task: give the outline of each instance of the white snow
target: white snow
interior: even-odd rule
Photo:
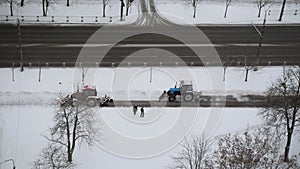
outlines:
[[[292,2],[286,4],[284,13],[282,21],[280,23],[278,20],[281,8],[281,3],[276,3],[269,5],[262,9],[261,16],[257,18],[258,12],[257,4],[253,1],[248,2],[246,1],[233,1],[229,6],[226,19],[224,17],[225,5],[225,1],[199,1],[197,5],[196,13],[196,17],[193,19],[193,6],[187,1],[156,1],[157,9],[162,16],[171,21],[175,23],[182,24],[262,24],[264,19],[265,9],[267,12],[267,24],[273,24],[300,23],[300,12],[299,14],[300,5]]]
[[[10,16],[9,3],[2,3],[0,7],[0,22],[6,22],[6,16],[8,16],[9,22],[15,22],[19,16],[21,23],[52,23],[52,16],[54,16],[54,23],[79,23],[83,23],[85,24],[90,23],[130,23],[135,21],[137,17],[138,10],[137,3],[134,2],[130,8],[129,13],[130,17],[126,17],[124,21],[120,21],[120,1],[116,0],[110,0],[109,4],[106,7],[106,17],[102,17],[102,1],[89,1],[83,2],[70,0],[70,5],[68,8],[66,5],[66,1],[56,1],[49,4],[48,13],[46,17],[42,16],[42,6],[41,1],[25,1],[25,5],[21,8],[20,4],[15,3],[13,6],[14,12],[14,16]],[[21,16],[24,16],[24,21],[21,21]],[[37,22],[37,16],[39,16],[39,22]],[[69,17],[67,22],[67,16]],[[96,15],[97,17],[97,22],[96,21]],[[82,20],[83,15],[83,22]]]
[[[226,81],[222,82],[223,76],[223,67],[218,68],[216,67],[206,69],[202,67],[198,68],[195,67],[187,69],[186,68],[156,67],[152,68],[152,80],[150,83],[150,68],[145,68],[139,67],[137,68],[105,68],[97,69],[95,74],[93,74],[93,69],[88,70],[88,74],[86,78],[86,84],[95,85],[98,91],[98,96],[103,96],[107,94],[116,100],[157,100],[162,91],[174,86],[177,81],[184,80],[192,80],[194,86],[194,90],[201,91],[205,94],[213,95],[218,94],[230,94],[238,97],[245,94],[263,94],[269,84],[282,74],[283,67],[263,67],[258,71],[249,73],[249,78],[247,82],[244,81],[245,71],[243,68],[233,67],[228,68],[226,75]],[[52,104],[60,94],[64,95],[69,94],[76,90],[76,85],[81,83],[80,75],[77,74],[78,69],[66,68],[42,68],[41,79],[39,83],[39,70],[36,68],[27,68],[22,72],[18,69],[14,69],[14,81],[12,81],[12,69],[8,68],[4,68],[0,70],[0,77],[5,83],[0,83],[0,105],[26,105],[31,104],[35,105],[46,104]],[[220,85],[213,85],[215,83]]]
[[[47,133],[47,125],[51,125],[53,107],[47,106],[6,106],[0,108],[1,119],[5,122],[1,125],[5,135],[1,137],[1,142],[6,146],[1,148],[1,161],[10,158],[14,158],[16,161],[17,167],[27,169],[31,168],[31,162],[38,157],[38,155],[47,142],[41,135]],[[158,136],[162,132],[168,129],[168,127],[172,127],[172,123],[176,120],[178,109],[174,108],[170,108],[164,109],[164,114],[156,121],[146,124],[133,123],[122,118],[118,112],[127,113],[128,117],[137,118],[133,120],[139,121],[140,118],[134,117],[131,112],[131,108],[122,108],[114,109],[109,108],[103,109],[96,114],[102,115],[104,120],[112,126],[117,131],[129,137],[140,138],[145,138]],[[161,154],[156,157],[137,160],[115,156],[107,152],[96,146],[89,148],[83,146],[76,150],[75,160],[80,164],[78,167],[79,169],[99,167],[102,166],[105,168],[118,168],[134,166],[133,168],[161,168],[165,165],[169,164],[168,156],[175,152],[173,151],[163,154]],[[216,134],[220,134],[246,128],[248,124],[253,125],[261,122],[256,115],[257,109],[226,109],[218,129],[217,128]],[[199,126],[203,125],[204,119],[208,114],[209,108],[202,108],[198,113],[198,117],[193,132],[199,133]],[[227,120],[232,118],[232,115],[241,113],[243,114],[239,119],[240,122],[233,125],[232,120]],[[10,165],[1,165],[3,169],[11,168]],[[151,110],[146,109],[146,116],[150,116]],[[190,108],[190,111],[197,110],[194,108]],[[105,141],[105,136],[102,137]],[[214,109],[211,110],[213,113]]]
[[[38,155],[47,142],[40,134],[46,134],[48,125],[51,125],[53,107],[47,106],[5,106],[0,108],[1,120],[5,123],[1,123],[1,129],[5,132],[1,137],[1,143],[6,146],[1,147],[1,151],[0,161],[13,157],[16,161],[17,168],[27,169],[31,168],[31,162],[38,157]],[[89,148],[85,146],[80,146],[75,153],[75,161],[79,164],[77,169],[94,168],[104,167],[108,169],[121,168],[141,168],[150,169],[154,168],[161,169],[171,163],[169,156],[180,150],[180,146],[178,145],[168,152],[150,158],[136,159],[126,158],[114,155],[105,151],[96,145]],[[178,109],[174,108],[170,108],[164,109],[164,114],[155,121],[148,124],[130,122],[122,117],[119,113],[123,113],[137,122],[144,120],[135,116],[131,112],[131,108],[120,108],[116,109],[106,108],[99,111],[95,111],[96,114],[102,116],[106,122],[110,124],[115,130],[130,137],[147,138],[152,136],[156,136],[172,125],[176,117]],[[218,136],[230,133],[243,132],[249,127],[261,124],[261,119],[255,114],[261,110],[254,108],[249,109],[239,108],[226,108],[222,117],[218,124],[213,136]],[[197,108],[188,108],[192,111],[198,111],[198,116],[192,130],[188,135],[199,133],[209,113],[213,113],[221,108],[202,108],[197,110]],[[299,152],[299,144],[295,138],[293,141],[293,152]],[[1,166],[1,169],[10,169],[12,164],[8,163]],[[146,117],[150,116],[151,110],[146,109]],[[105,136],[101,136],[104,141],[101,143],[105,145]]]
[[[47,142],[41,134],[47,134],[47,128],[51,123],[54,107],[47,102],[53,102],[59,92],[66,94],[72,92],[73,85],[79,82],[72,68],[54,68],[42,69],[42,75],[41,82],[38,82],[38,69],[26,67],[24,72],[20,72],[19,68],[15,70],[15,79],[13,83],[11,69],[0,69],[0,79],[5,82],[0,85],[1,94],[0,98],[2,106],[0,108],[0,161],[12,158],[16,160],[17,168],[30,169],[31,165]],[[209,116],[215,117],[216,121],[212,125],[213,137],[236,132],[241,133],[247,129],[261,124],[262,120],[257,114],[260,110],[256,108],[155,108],[145,108],[145,117],[140,119],[139,112],[134,116],[131,108],[117,107],[119,108],[110,108],[94,109],[97,116],[101,117],[106,126],[112,128],[114,132],[131,139],[149,139],[155,137],[159,137],[173,128],[178,121],[181,113],[191,113],[196,112],[197,116],[191,125],[191,129],[181,136],[181,138],[207,130]],[[146,99],[157,99],[154,91],[161,91],[173,86],[175,81],[182,79],[187,79],[187,68],[179,68],[161,67],[153,68],[152,82],[150,83],[149,68],[135,67],[137,68],[100,68],[95,75],[88,75],[87,80],[94,79],[94,83],[101,94],[112,92],[117,98]],[[110,153],[105,146],[110,137],[104,134],[101,143],[92,147],[80,146],[75,153],[75,161],[79,164],[78,169],[101,167],[110,169],[117,168],[144,168],[148,169],[157,168],[163,168],[171,163],[169,156],[180,150],[180,146],[171,142],[165,147],[166,151],[158,152],[154,157],[137,159],[118,156]],[[242,68],[227,68],[226,82],[222,82],[222,74],[216,77],[216,83],[223,83],[230,94],[253,93],[261,93],[266,89],[266,85],[278,77],[282,71],[282,67],[266,67],[256,72],[251,72],[248,82],[244,82],[244,73]],[[218,72],[216,67],[209,71],[204,68],[190,68],[189,73],[194,75],[193,84],[199,84],[198,88],[208,93],[213,93],[208,72]],[[294,137],[292,153],[299,152],[299,141]],[[10,163],[1,164],[1,169],[12,168]],[[132,151],[140,151],[135,149],[135,145],[130,145]],[[153,141],[154,146],[160,144]],[[223,111],[219,116],[213,116]],[[120,89],[126,89],[123,93]],[[102,132],[106,129],[104,125]],[[123,81],[130,78],[130,81]]]

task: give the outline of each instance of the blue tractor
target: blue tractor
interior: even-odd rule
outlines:
[[[178,88],[176,84],[174,88],[171,88],[167,91],[168,99],[171,103],[172,102],[176,100],[176,96],[182,96],[184,101],[189,102],[190,102],[194,99],[193,90],[192,82],[190,81],[181,81],[179,86]]]

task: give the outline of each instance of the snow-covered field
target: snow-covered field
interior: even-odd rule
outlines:
[[[229,6],[226,19],[224,17],[225,5],[225,1],[199,1],[197,5],[196,13],[196,17],[193,19],[193,8],[191,4],[187,1],[172,1],[174,0],[159,1],[157,0],[157,8],[160,14],[170,21],[181,24],[187,24],[185,23],[196,24],[251,24],[253,23],[258,24],[262,24],[264,18],[265,8],[262,9],[261,17],[258,17],[258,9],[257,4],[253,1],[233,1]],[[300,12],[299,14],[300,5],[293,3],[286,3],[285,11],[282,22],[278,22],[281,7],[281,3],[278,2],[271,5],[266,5],[267,13],[267,24],[294,23],[300,23]]]
[[[47,142],[41,135],[47,133],[47,126],[51,124],[53,109],[51,106],[5,106],[0,108],[1,122],[1,128],[4,132],[1,136],[1,152],[0,161],[10,158],[16,159],[17,168],[27,169],[31,168],[31,162],[38,157],[38,155]],[[90,148],[83,146],[76,150],[75,161],[79,164],[78,169],[93,168],[97,168],[101,167],[109,169],[118,168],[162,168],[170,163],[168,156],[177,151],[179,147],[178,145],[170,151],[161,155],[159,151],[157,156],[151,158],[137,159],[125,158],[111,154],[96,145]],[[132,115],[131,108],[118,108],[118,110],[109,108],[105,108],[95,113],[102,116],[108,124],[118,132],[129,137],[140,138],[159,137],[160,134],[172,127],[172,123],[176,122],[176,117],[178,113],[178,109],[174,108],[169,108],[165,109],[163,114],[157,120],[147,124],[135,123],[129,121],[121,117],[119,112],[126,114],[136,120],[141,119]],[[247,128],[247,125],[251,126],[261,123],[260,119],[256,115],[257,109],[226,109],[217,129],[214,133],[214,136]],[[203,108],[198,110],[198,117],[194,124],[193,133],[199,133],[201,128],[204,124],[210,110],[213,114],[214,109]],[[6,169],[11,168],[11,164],[1,165],[1,169]],[[103,135],[103,142],[99,144],[105,145],[108,138]],[[151,110],[146,109],[146,117],[150,115]],[[239,120],[234,123],[232,122],[239,115]],[[195,108],[190,108],[190,111],[195,111]],[[140,151],[142,150],[134,149],[131,151]],[[127,145],[130,146],[134,148],[134,145]],[[171,143],[172,140],[167,140]],[[156,145],[160,143],[154,143]]]
[[[4,132],[1,136],[1,152],[0,161],[10,158],[16,159],[17,168],[27,169],[31,168],[31,162],[38,157],[38,155],[47,142],[41,135],[46,133],[48,125],[51,125],[53,107],[49,106],[5,106],[0,108],[1,122],[1,128]],[[96,145],[92,147],[80,146],[80,148],[76,149],[75,160],[78,164],[78,169],[95,168],[104,168],[108,169],[123,168],[140,168],[151,169],[155,168],[159,169],[163,168],[171,163],[169,156],[180,150],[180,146],[176,145],[169,151],[162,153],[158,152],[156,156],[149,158],[143,158],[139,159],[131,158],[125,158],[108,152],[101,148],[105,144],[108,139],[103,135],[103,142],[100,142],[100,146]],[[168,127],[173,128],[172,123],[176,122],[176,114],[178,114],[178,109],[174,108],[170,108],[164,109],[164,113],[156,120],[146,125],[142,123],[131,122],[121,117],[119,112],[123,113],[137,121],[142,119],[132,115],[131,108],[117,108],[119,109],[104,108],[97,112],[97,115],[102,116],[108,124],[118,132],[129,137],[138,138],[148,138],[152,136],[160,137],[158,135],[165,131]],[[230,133],[243,132],[249,127],[261,124],[261,119],[255,114],[261,110],[253,108],[248,109],[242,108],[226,108],[220,120],[216,125],[216,129],[212,136],[218,136]],[[209,114],[221,108],[202,108],[197,110],[198,115],[191,132],[186,133],[187,136],[194,134],[199,133],[205,124],[205,120]],[[294,139],[292,153],[299,152],[299,141],[297,144],[297,139]],[[1,169],[7,169],[11,168],[11,164],[9,163],[1,166]],[[150,115],[151,110],[146,109],[146,117]],[[138,149],[134,149],[135,145],[127,145],[133,147],[132,151],[142,151]],[[196,108],[190,108],[190,111],[196,111]],[[159,142],[154,142],[153,145],[159,145]],[[173,140],[165,140],[171,143]]]
[[[242,132],[249,127],[254,127],[262,123],[261,118],[255,114],[262,110],[254,108],[145,108],[145,118],[140,118],[139,114],[134,116],[131,108],[117,107],[119,108],[94,108],[96,115],[102,119],[102,141],[90,148],[82,146],[76,150],[75,157],[79,169],[104,167],[108,169],[121,168],[163,168],[171,163],[169,156],[180,150],[179,142],[186,136],[204,131],[215,137],[229,133]],[[1,103],[0,112],[0,161],[12,158],[16,161],[17,168],[31,169],[31,163],[38,155],[47,142],[40,134],[47,134],[47,127],[51,125],[52,116],[54,112],[54,106],[48,103],[53,102],[58,93],[68,93],[72,92],[74,85],[79,83],[74,69],[68,68],[54,68],[42,69],[41,82],[38,81],[38,69],[26,67],[24,72],[20,72],[18,68],[14,70],[14,81],[12,81],[12,69],[0,69],[0,79],[5,82],[0,85],[1,94],[0,99]],[[283,67],[265,67],[256,72],[250,72],[248,83],[244,81],[244,72],[242,68],[228,68],[225,82],[222,81],[222,68],[187,68],[172,68],[162,67],[152,68],[152,80],[150,84],[150,68],[103,68],[97,69],[95,75],[87,75],[87,81],[91,80],[101,95],[107,93],[112,94],[115,99],[157,99],[156,93],[173,86],[175,82],[181,79],[186,79],[192,74],[194,84],[198,84],[197,88],[211,94],[218,92],[225,92],[237,95],[244,93],[261,93],[265,90],[267,85],[282,73]],[[133,141],[139,139],[149,140],[160,137],[160,142],[150,141],[143,149]],[[108,132],[116,133],[126,141],[128,149],[124,149],[123,145],[115,145],[115,136]],[[294,139],[292,153],[299,152],[299,140]],[[1,169],[12,168],[10,163],[1,164]],[[178,131],[167,138],[163,136],[174,130]],[[190,123],[182,123],[183,118],[191,119]],[[212,87],[212,81],[223,84]],[[183,127],[187,130],[178,130],[178,126]],[[137,152],[142,156],[133,156]],[[151,158],[144,157],[151,156]]]

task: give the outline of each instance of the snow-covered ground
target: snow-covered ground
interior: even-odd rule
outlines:
[[[31,168],[32,161],[36,159],[41,150],[47,142],[41,135],[47,133],[47,126],[51,124],[53,109],[51,106],[4,106],[0,108],[1,122],[1,128],[4,132],[1,136],[1,152],[0,161],[10,158],[16,159],[17,168],[27,169]],[[101,144],[105,146],[107,138],[103,135],[103,142],[100,142],[100,146],[96,145],[92,147],[80,146],[75,153],[75,161],[79,164],[77,169],[96,168],[104,168],[108,169],[123,168],[140,168],[151,169],[155,168],[159,169],[163,168],[171,163],[169,156],[180,150],[180,146],[178,144],[169,151],[162,153],[158,153],[155,157],[138,159],[121,157],[108,152],[101,148]],[[164,109],[164,113],[156,120],[146,125],[141,123],[133,123],[121,117],[120,112],[127,114],[127,117],[131,117],[141,121],[142,119],[132,115],[131,108],[117,108],[119,109],[104,108],[97,112],[97,116],[102,116],[109,125],[113,127],[116,131],[129,137],[140,138],[147,138],[157,136],[166,130],[173,127],[172,124],[176,119],[176,114],[178,114],[178,109],[174,108],[170,108]],[[218,136],[230,133],[242,132],[249,127],[261,124],[261,119],[255,114],[261,110],[253,108],[248,109],[240,108],[226,108],[212,136]],[[186,133],[187,136],[200,132],[205,123],[206,116],[221,108],[203,108],[196,110],[196,108],[190,108],[189,111],[198,111],[198,116],[190,133]],[[293,143],[292,153],[299,152],[299,142],[294,138]],[[11,169],[11,164],[7,163],[1,166],[1,169]],[[149,114],[151,110],[146,109],[146,117],[151,115]],[[142,151],[133,148],[132,151]],[[158,142],[153,144],[158,146]],[[128,146],[135,147],[135,145]]]
[[[46,133],[48,125],[51,125],[53,107],[47,106],[5,106],[0,108],[1,122],[1,128],[4,132],[1,136],[1,154],[0,159],[1,161],[9,158],[14,158],[18,168],[28,169],[31,168],[31,162],[38,157],[38,155],[47,142],[41,135]],[[177,148],[164,154],[160,154],[152,158],[139,159],[121,158],[123,157],[113,155],[96,146],[88,149],[85,145],[76,150],[75,161],[79,163],[79,169],[104,167],[108,169],[119,168],[162,168],[170,163],[168,156],[172,154]],[[118,111],[129,114],[134,118],[131,112],[131,108],[119,108],[117,112],[116,109],[106,108],[108,109],[102,109],[97,114],[102,116],[115,130],[129,137],[141,138],[156,137],[169,128],[176,119],[176,115],[179,109],[173,108],[164,109],[164,114],[155,121],[147,125],[135,123],[132,123],[124,119],[120,118]],[[215,133],[215,135],[223,134],[228,132],[232,132],[246,128],[248,123],[250,125],[260,124],[260,120],[256,115],[257,109],[226,109],[222,119]],[[203,108],[198,111],[198,117],[193,131],[198,133],[200,128],[208,115],[209,109]],[[232,119],[237,115],[239,115],[239,119],[237,123],[232,123]],[[1,166],[2,169],[12,168],[10,163]],[[146,109],[146,116],[150,116],[149,111],[151,111]],[[191,108],[190,111],[195,111],[195,108]],[[104,140],[108,138],[103,137]],[[132,150],[136,151],[140,150]]]
[[[180,150],[179,142],[186,136],[204,131],[215,137],[229,133],[242,132],[249,127],[254,127],[262,123],[261,117],[255,115],[262,110],[255,108],[160,108],[154,107],[145,109],[145,117],[134,116],[131,108],[119,107],[115,108],[94,108],[96,115],[102,119],[102,141],[91,147],[82,146],[76,150],[75,157],[79,169],[104,167],[108,169],[121,168],[163,168],[171,163],[169,156]],[[42,69],[41,82],[38,81],[38,68],[26,68],[23,73],[18,69],[14,69],[14,81],[12,81],[12,69],[0,69],[0,78],[4,83],[0,84],[1,95],[0,100],[1,104],[0,111],[0,161],[12,158],[16,161],[17,168],[30,169],[31,165],[47,142],[40,134],[47,134],[47,127],[51,125],[54,111],[53,102],[59,93],[71,93],[75,85],[81,82],[76,73],[77,69],[65,68],[52,68]],[[111,94],[114,99],[156,99],[161,91],[173,86],[176,81],[191,77],[197,89],[201,89],[206,93],[213,94],[223,92],[235,95],[240,95],[244,93],[251,93],[262,94],[268,84],[282,74],[283,67],[265,67],[256,72],[250,72],[248,82],[244,81],[244,72],[242,68],[228,68],[225,82],[221,81],[223,68],[208,68],[158,67],[152,68],[152,79],[150,83],[150,68],[137,67],[133,68],[98,68],[95,74],[88,74],[94,71],[89,69],[85,80],[96,86],[100,95]],[[114,132],[122,139],[126,139],[127,146],[115,145],[116,135],[107,132]],[[299,152],[299,141],[294,137],[292,153]],[[135,141],[140,139],[151,140],[141,148]],[[1,164],[1,169],[8,169],[12,167],[10,163]],[[155,138],[160,138],[160,142],[150,141]],[[222,84],[214,86],[212,82]],[[137,152],[142,156],[133,156]],[[184,119],[191,120],[188,124]],[[177,130],[182,129],[185,124],[185,130]],[[129,150],[123,147],[131,148]],[[161,144],[166,142],[169,144]],[[144,156],[152,156],[147,158]]]
[[[197,17],[193,18],[193,7],[189,1],[179,1],[169,0],[161,1],[157,0],[157,9],[162,16],[171,21],[176,23],[183,24],[189,23],[194,24],[251,24],[253,23],[258,24],[262,24],[264,18],[265,8],[262,9],[261,17],[257,17],[258,15],[258,9],[257,5],[255,1],[233,1],[229,6],[226,19],[224,17],[225,5],[225,1],[208,1],[206,0],[197,2],[196,16]],[[281,3],[278,2],[271,5],[266,5],[267,15],[267,24],[295,23],[300,23],[300,12],[299,14],[300,5],[293,2],[286,4],[283,20],[280,23],[278,20],[280,12],[281,7]]]
[[[223,78],[223,67],[206,68],[202,67],[185,68],[157,67],[152,68],[152,78],[151,75],[151,68],[140,68],[105,68],[97,69],[93,75],[94,69],[87,70],[88,72],[86,84],[95,85],[98,91],[98,96],[103,96],[107,94],[117,100],[157,100],[162,91],[174,86],[177,81],[184,80],[192,80],[195,90],[204,92],[202,94],[229,94],[238,97],[245,94],[262,94],[270,83],[283,73],[283,67],[263,67],[258,71],[249,73],[248,83],[244,81],[245,73],[245,69],[236,67],[229,67],[226,72],[226,79],[224,83]],[[41,71],[41,80],[39,83],[39,69],[35,68],[26,68],[23,73],[18,69],[14,69],[14,82],[12,78],[13,73],[11,68],[3,68],[0,72],[0,77],[5,83],[0,83],[0,105],[17,105],[15,104],[25,105],[31,104],[36,105],[44,104],[49,105],[53,103],[55,99],[61,94],[65,95],[71,93],[76,89],[76,85],[81,83],[81,79],[77,77],[78,69],[66,68],[43,68]]]
[[[68,8],[66,5],[66,1],[60,0],[54,2],[50,1],[50,4],[48,9],[48,13],[46,17],[42,17],[42,6],[41,1],[34,1],[36,0],[27,1],[25,0],[25,4],[22,8],[19,3],[14,3],[13,8],[14,12],[14,16],[10,16],[9,3],[3,1],[0,6],[0,23],[6,23],[6,15],[10,23],[15,22],[19,16],[21,23],[130,23],[135,21],[137,17],[138,9],[138,2],[133,2],[130,8],[129,13],[129,17],[125,17],[125,22],[120,20],[120,0],[110,0],[108,5],[106,7],[106,17],[102,17],[102,7],[103,9],[102,1],[93,0],[87,1],[70,0],[70,5]],[[21,16],[24,16],[24,21],[21,20]],[[37,22],[37,16],[39,16],[39,22]],[[54,22],[52,22],[52,15],[53,17]],[[68,15],[68,19],[66,18]],[[81,18],[83,15],[83,19]]]
[[[196,17],[193,19],[193,8],[190,1],[186,0],[156,0],[155,3],[157,9],[161,16],[175,23],[182,24],[253,24],[251,23],[262,24],[264,16],[265,10],[268,10],[267,20],[267,24],[300,23],[300,4],[293,1],[287,2],[282,22],[278,22],[281,6],[281,1],[276,1],[272,5],[268,4],[263,10],[260,18],[257,17],[258,13],[258,8],[255,1],[240,0],[238,1],[232,1],[228,9],[227,17],[224,19],[225,1],[221,0],[216,0],[212,1],[206,0],[202,0],[197,3]],[[16,22],[16,17],[24,16],[24,20],[23,23],[52,23],[52,16],[54,16],[54,23],[131,23],[137,19],[140,12],[139,7],[139,1],[133,1],[129,11],[129,16],[125,18],[125,22],[120,20],[120,0],[111,0],[106,8],[106,17],[102,18],[102,1],[92,0],[86,1],[70,0],[70,6],[67,8],[65,0],[60,0],[53,2],[50,1],[48,17],[42,17],[42,12],[41,1],[32,0],[28,1],[25,0],[25,6],[21,7],[19,3],[14,3],[13,7],[15,16],[11,17],[10,16],[9,4],[5,1],[2,0],[0,4],[0,22],[5,23],[7,15],[10,22]],[[40,16],[38,22],[36,16]],[[85,16],[84,17],[82,22],[81,16]],[[147,3],[150,0],[146,0]],[[66,18],[67,15],[69,19]]]

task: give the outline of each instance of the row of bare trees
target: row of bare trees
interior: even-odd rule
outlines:
[[[47,16],[48,12],[48,9],[51,2],[51,0],[41,0],[42,2],[42,12],[43,16]],[[106,8],[111,0],[102,0],[102,16],[105,17],[106,17]],[[10,11],[10,15],[13,16],[14,14],[14,9],[13,11],[14,5],[14,3],[18,1],[16,0],[5,0],[9,3]],[[133,4],[131,3],[135,0],[126,0],[126,16],[128,16],[130,7]],[[22,8],[25,4],[25,0],[20,0],[20,5]],[[66,6],[70,7],[70,0],[66,0]]]
[[[272,6],[272,4],[276,1],[274,0],[256,0],[255,3],[257,4],[258,10],[258,18],[259,16],[260,18],[262,9],[267,7],[268,6]],[[193,18],[197,17],[196,16],[196,14],[197,4],[201,1],[199,0],[187,0],[192,2],[191,3],[191,4],[193,8]],[[285,9],[286,1],[287,0],[282,0],[282,5],[278,21],[282,21],[283,14]],[[232,1],[233,0],[223,0],[225,1],[225,5],[224,18],[228,17],[227,16],[228,9]],[[298,0],[294,0],[295,4],[296,4],[300,3],[300,1]]]
[[[271,84],[266,93],[267,99],[268,97],[266,108],[258,114],[265,120],[265,124],[259,128],[247,129],[244,133],[228,134],[220,137],[214,142],[202,136],[194,136],[183,143],[181,151],[172,157],[173,162],[168,168],[177,169],[187,168],[191,169],[212,168],[245,168],[249,169],[266,168],[273,168],[280,169],[287,168],[296,169],[300,167],[298,160],[300,154],[299,149],[295,149],[297,155],[290,155],[290,153],[292,142],[292,138],[300,130],[300,67],[284,70],[284,74]]]

